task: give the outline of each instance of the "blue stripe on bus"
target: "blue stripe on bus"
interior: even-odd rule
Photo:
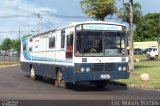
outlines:
[[[30,53],[26,52],[23,52],[24,58],[27,60],[40,61],[54,62],[63,62],[72,63],[72,60],[68,60],[58,59],[47,58],[39,57],[31,56]]]

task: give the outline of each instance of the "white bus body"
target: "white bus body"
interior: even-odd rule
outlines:
[[[76,82],[87,81],[94,84],[98,87],[104,87],[107,83],[108,80],[119,79],[125,79],[129,78],[128,66],[127,45],[127,41],[125,35],[125,29],[126,29],[125,25],[114,23],[105,22],[97,21],[92,21],[90,22],[73,23],[67,26],[42,33],[24,38],[21,41],[21,54],[20,58],[22,70],[30,74],[31,78],[35,78],[39,76],[47,77],[55,79],[56,85],[61,87],[67,84],[75,84]]]

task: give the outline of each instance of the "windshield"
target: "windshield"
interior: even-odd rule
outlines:
[[[125,36],[126,35],[122,32],[113,32],[91,31],[79,31],[77,32],[76,41],[76,51],[75,55],[78,56],[112,56],[125,55],[126,53]]]
[[[151,52],[153,48],[149,48],[147,51],[147,52]]]

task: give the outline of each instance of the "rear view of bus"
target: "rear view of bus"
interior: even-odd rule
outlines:
[[[107,81],[117,79],[125,79],[129,78],[128,66],[127,45],[126,32],[126,28],[124,25],[105,23],[86,23],[82,24],[76,25],[75,30],[75,34],[74,51],[74,55],[73,57],[75,74],[74,75],[74,82],[81,81],[87,81],[91,83],[91,84],[95,84],[98,87],[104,87],[107,83]]]

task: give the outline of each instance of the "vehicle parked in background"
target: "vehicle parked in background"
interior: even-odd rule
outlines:
[[[134,54],[142,54],[142,50],[139,48],[135,48],[134,50]]]
[[[146,54],[149,48],[146,48],[142,50],[142,54]]]
[[[18,52],[16,51],[0,51],[0,55],[3,56],[15,56],[13,57],[18,56]]]
[[[1,55],[5,56],[9,56],[9,51],[1,51]]]
[[[11,51],[9,54],[9,56],[17,56],[17,52],[15,51]]]
[[[148,59],[156,59],[158,56],[158,47],[151,47],[153,48],[149,48],[146,54],[148,55],[146,55]]]

